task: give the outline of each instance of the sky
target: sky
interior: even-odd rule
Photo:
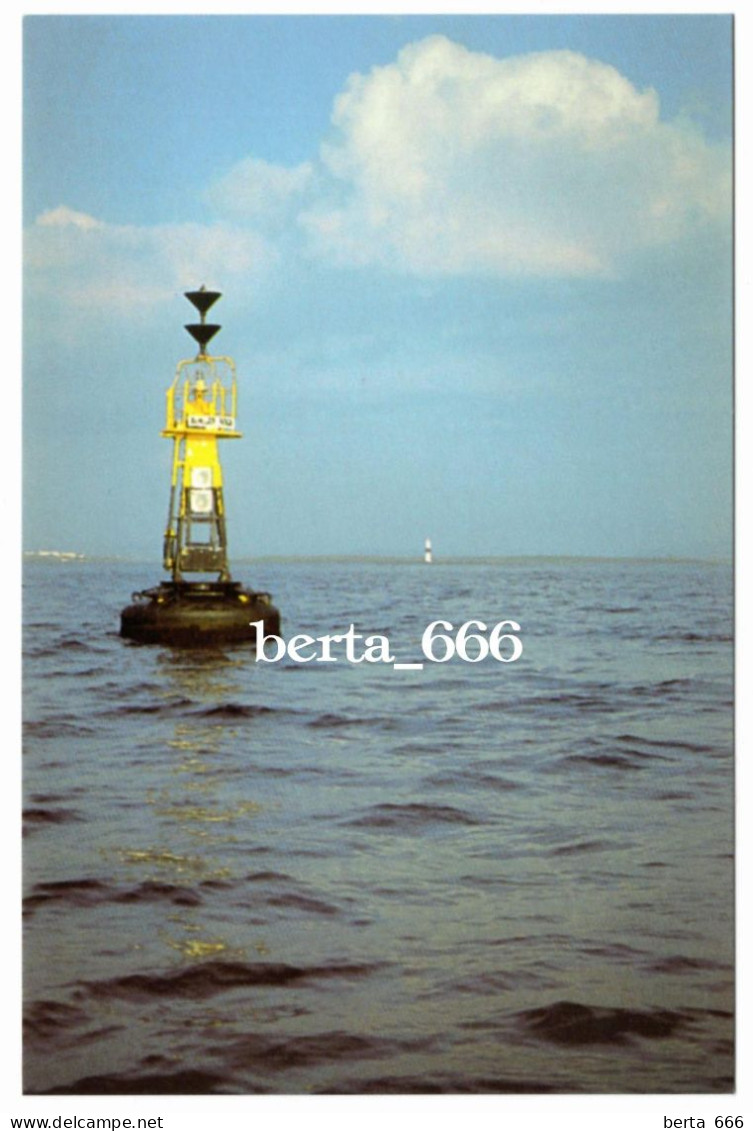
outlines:
[[[24,23],[24,546],[29,550],[58,549],[159,561],[168,501],[171,444],[161,437],[165,393],[178,361],[196,352],[183,326],[195,313],[182,294],[203,284],[224,294],[211,316],[224,327],[212,346],[238,363],[240,440],[222,445],[231,556],[379,554],[420,557],[429,536],[436,556],[559,555],[728,558],[732,539],[732,21],[726,15],[500,16],[27,16]]]

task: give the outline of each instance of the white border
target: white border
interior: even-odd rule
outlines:
[[[2,633],[3,787],[2,844],[5,880],[5,925],[0,965],[4,975],[2,1050],[0,1057],[0,1116],[161,1117],[167,1131],[203,1131],[218,1124],[223,1131],[256,1131],[256,1127],[295,1127],[384,1131],[385,1120],[402,1127],[415,1120],[431,1120],[433,1131],[472,1121],[475,1131],[569,1131],[645,1131],[660,1131],[666,1118],[704,1120],[713,1129],[715,1115],[742,1116],[749,1131],[753,1131],[750,1076],[749,1007],[749,904],[744,883],[750,847],[746,818],[750,789],[750,713],[744,700],[751,698],[747,642],[752,603],[748,592],[749,525],[743,510],[750,507],[749,381],[746,322],[750,309],[747,220],[750,196],[745,137],[749,132],[749,18],[744,11],[717,2],[634,4],[627,10],[618,4],[476,4],[465,13],[457,2],[372,3],[360,6],[244,3],[225,0],[209,13],[205,2],[137,4],[126,0],[63,4],[56,0],[6,0],[0,11],[0,101],[6,169],[2,184],[3,249],[2,308],[8,337],[4,342],[5,405],[18,422],[12,438],[4,437],[11,461],[20,468],[21,276],[21,21],[25,14],[154,15],[211,14],[268,15],[459,14],[562,15],[573,14],[734,14],[736,23],[737,373],[736,431],[737,439],[737,760],[738,1092],[732,1095],[462,1096],[367,1096],[363,1097],[77,1096],[25,1097],[21,1095],[20,984],[21,975],[20,918],[20,539],[5,549],[1,568],[5,599]],[[20,531],[21,516],[19,477],[0,486],[6,530]]]

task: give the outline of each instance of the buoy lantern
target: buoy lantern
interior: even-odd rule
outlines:
[[[144,643],[179,645],[256,642],[249,624],[263,619],[265,634],[279,634],[280,616],[268,593],[250,590],[231,578],[227,553],[227,536],[222,473],[217,441],[242,437],[236,429],[237,381],[235,363],[227,356],[209,356],[206,348],[221,326],[205,322],[208,310],[222,295],[202,287],[185,295],[200,314],[200,322],[185,326],[200,348],[194,359],[179,361],[174,378],[167,391],[166,422],[161,435],[174,441],[167,525],[164,537],[163,564],[172,579],[132,595],[132,603],[121,612],[121,636]],[[186,575],[216,575],[214,579],[187,579]]]

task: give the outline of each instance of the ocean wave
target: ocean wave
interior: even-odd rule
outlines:
[[[708,959],[698,958],[682,955],[670,955],[654,961],[647,964],[647,968],[653,972],[667,974],[681,974],[699,971],[723,971],[731,973],[733,968],[730,964],[722,963]]]
[[[433,825],[461,825],[472,826],[480,823],[479,819],[464,811],[451,806],[415,803],[401,804],[387,804],[373,806],[365,815],[343,822],[350,827],[401,830],[408,831]]]
[[[225,1077],[221,1074],[189,1069],[182,1069],[171,1073],[139,1073],[105,1074],[84,1077],[71,1084],[58,1086],[42,1091],[31,1091],[26,1094],[110,1095],[139,1094],[169,1095],[210,1094],[225,1091]]]
[[[24,1016],[24,1034],[26,1038],[45,1041],[56,1038],[61,1032],[65,1032],[87,1023],[90,1015],[82,1008],[58,1001],[46,999],[33,1002],[26,1008]]]
[[[619,753],[595,752],[593,753],[582,753],[567,755],[561,759],[562,763],[573,766],[581,766],[610,769],[622,771],[639,771],[646,768],[641,759],[647,756],[637,753],[633,756]]]
[[[262,705],[251,705],[234,702],[226,702],[196,710],[191,714],[205,718],[236,719],[251,719],[266,715],[278,713],[274,708]]]
[[[592,841],[581,841],[555,847],[549,851],[549,855],[557,857],[568,856],[585,853],[609,851],[615,848],[616,844],[603,841],[596,840]]]
[[[386,720],[369,716],[353,717],[327,712],[310,720],[306,725],[310,727],[321,728],[333,728],[353,726],[366,726],[390,724],[395,720]]]
[[[331,916],[341,914],[341,908],[326,902],[306,895],[293,893],[288,893],[271,897],[266,900],[266,905],[278,908],[299,910],[309,913]]]
[[[616,741],[621,743],[630,744],[633,752],[642,757],[662,757],[655,752],[659,750],[676,750],[702,754],[714,752],[714,748],[706,744],[682,739],[655,739],[637,735],[631,733],[616,735]],[[646,750],[640,750],[643,746]]]
[[[22,815],[24,836],[36,827],[59,824],[74,821],[80,821],[84,819],[83,815],[75,810],[60,808],[56,809],[39,807],[24,808]]]
[[[331,1062],[351,1062],[404,1055],[408,1053],[428,1051],[435,1043],[429,1039],[406,1040],[371,1036],[343,1031],[334,1031],[304,1035],[284,1039],[257,1034],[249,1034],[221,1047],[220,1052],[223,1060],[236,1069],[284,1071],[290,1069],[299,1069]]]
[[[416,1095],[445,1094],[545,1094],[562,1092],[562,1088],[556,1081],[533,1078],[514,1078],[503,1076],[483,1076],[472,1074],[430,1072],[422,1075],[400,1074],[384,1075],[365,1079],[361,1077],[351,1082],[347,1080],[330,1087],[317,1089],[315,1094],[412,1094]],[[583,1089],[576,1087],[567,1090],[576,1092]]]
[[[90,907],[98,904],[123,903],[127,904],[138,903],[166,902],[178,906],[198,906],[203,900],[192,888],[147,880],[134,888],[123,888],[94,878],[40,883],[35,885],[31,894],[23,902],[24,914],[28,915],[49,903],[61,903],[80,908]]]
[[[433,788],[466,788],[470,787],[505,792],[522,788],[521,783],[512,779],[497,775],[473,771],[472,769],[466,772],[443,773],[430,776],[424,779],[426,785]]]
[[[139,702],[130,697],[125,698],[121,692],[119,705],[101,712],[101,716],[109,718],[127,717],[144,715],[162,717],[184,716],[188,708],[192,706],[192,700],[181,696],[162,698],[158,701]]]
[[[383,964],[331,963],[301,967],[282,963],[250,963],[215,960],[161,973],[137,973],[99,981],[81,981],[77,983],[76,997],[136,1001],[152,998],[184,998],[201,999],[232,990],[251,986],[282,987],[308,982],[332,980],[351,980],[366,977],[380,968]]]
[[[652,1039],[661,1039],[673,1035],[676,1030],[688,1024],[691,1015],[679,1011],[662,1009],[642,1010],[619,1008],[593,1007],[570,1001],[559,1001],[547,1006],[521,1011],[515,1016],[519,1023],[529,1032],[541,1040],[566,1045],[611,1044],[623,1044],[628,1037],[636,1036]]]
[[[59,715],[37,720],[28,720],[24,722],[23,729],[24,742],[25,746],[29,745],[32,739],[57,740],[68,737],[81,738],[90,736],[98,732],[94,726],[83,723],[80,719],[67,715]]]

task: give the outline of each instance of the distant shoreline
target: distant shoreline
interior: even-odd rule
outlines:
[[[274,564],[352,564],[420,566],[426,570],[456,565],[491,565],[603,563],[616,563],[732,565],[732,559],[664,556],[655,557],[578,555],[499,555],[449,556],[437,558],[429,565],[419,556],[333,554],[329,555],[268,555],[256,557],[234,556],[233,564],[239,566]],[[22,552],[25,559],[66,562],[84,562],[88,563],[119,562],[135,564],[158,564],[151,559],[118,555],[90,555],[69,551],[39,551],[27,550]]]

